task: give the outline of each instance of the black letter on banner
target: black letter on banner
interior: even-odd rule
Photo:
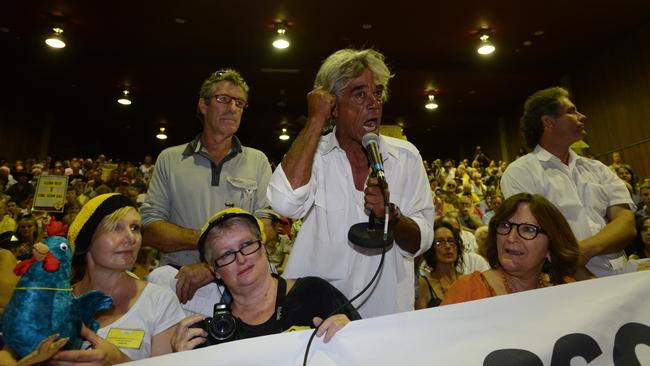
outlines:
[[[483,366],[543,366],[543,363],[539,357],[530,351],[519,349],[503,349],[494,351],[487,355],[483,362]]]
[[[565,335],[556,341],[553,351],[551,362],[551,366],[570,366],[572,359],[579,356],[585,359],[588,364],[594,359],[602,354],[602,350],[596,341],[591,337],[585,334],[579,333]]]
[[[636,345],[643,344],[650,346],[650,327],[639,323],[627,323],[622,326],[616,334],[613,352],[613,361],[616,366],[641,365],[635,351]]]

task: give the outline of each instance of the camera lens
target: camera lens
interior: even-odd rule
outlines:
[[[235,322],[233,316],[228,316],[217,315],[213,319],[210,325],[210,333],[212,337],[220,341],[227,340],[232,337],[234,332],[235,326]]]

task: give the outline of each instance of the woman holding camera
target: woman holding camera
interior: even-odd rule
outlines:
[[[507,199],[496,212],[490,223],[487,242],[487,258],[492,269],[484,272],[476,272],[459,278],[448,291],[442,304],[445,305],[546,287],[574,281],[572,277],[578,265],[579,251],[578,243],[565,218],[557,208],[542,196],[525,193],[519,193]]]
[[[54,356],[51,365],[66,365],[79,363],[114,364],[165,354],[172,352],[170,340],[177,324],[185,315],[174,292],[167,288],[141,280],[128,271],[133,267],[141,245],[141,217],[128,197],[112,193],[97,196],[86,203],[70,226],[68,238],[73,251],[73,292],[77,296],[95,289],[113,298],[113,308],[96,314],[95,318],[100,324],[97,335],[84,326],[81,335],[89,341],[92,349],[63,351]],[[114,343],[121,344],[119,348]]]
[[[209,344],[279,333],[292,329],[302,329],[318,326],[317,336],[325,336],[324,341],[328,342],[334,334],[349,322],[360,318],[358,313],[341,292],[322,279],[313,277],[286,280],[279,276],[272,274],[264,247],[265,238],[262,222],[244,209],[229,208],[214,215],[204,226],[198,243],[198,247],[201,258],[213,267],[217,278],[224,283],[232,298],[228,309],[226,303],[220,303],[215,308],[215,317],[206,322],[201,322],[203,316],[197,315],[191,316],[181,321],[172,339],[172,346],[175,351],[189,350],[205,343]],[[218,333],[224,330],[223,321],[229,316],[234,323],[231,334]],[[218,323],[222,325],[210,327]]]

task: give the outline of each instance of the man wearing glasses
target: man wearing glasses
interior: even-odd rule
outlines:
[[[361,140],[366,133],[378,133],[382,115],[382,108],[388,94],[388,81],[392,76],[380,53],[371,49],[361,50],[344,49],[336,52],[325,60],[316,77],[314,89],[308,93],[308,117],[305,125],[272,177],[267,191],[274,210],[284,216],[304,219],[284,272],[287,278],[318,276],[328,281],[350,299],[359,293],[370,281],[380,262],[381,249],[370,249],[358,247],[348,240],[348,231],[352,225],[367,221],[371,210],[375,217],[385,218],[384,198],[377,178],[369,176],[369,162]],[[370,317],[410,310],[414,307],[414,276],[413,257],[429,249],[433,239],[433,222],[434,212],[431,192],[420,154],[414,146],[406,141],[379,135],[379,150],[382,156],[393,209],[390,213],[390,222],[395,240],[388,249],[382,271],[373,287],[354,303],[363,317]],[[321,137],[322,128],[331,120],[335,123],[334,131]]]
[[[237,207],[252,211],[269,207],[266,190],[271,174],[270,164],[264,153],[255,149],[243,146],[235,135],[239,128],[243,112],[247,104],[249,87],[237,71],[230,69],[223,69],[214,73],[202,83],[196,111],[203,129],[191,142],[163,150],[157,159],[145,202],[141,208],[144,227],[143,244],[155,247],[162,253],[160,265],[170,264],[180,269],[177,276],[176,291],[182,304],[190,299],[198,288],[214,280],[214,274],[209,265],[200,262],[196,244],[198,240],[201,227],[213,213],[229,207]]]
[[[565,89],[554,87],[536,92],[527,99],[521,119],[521,129],[529,148],[534,150],[509,165],[501,180],[502,192],[506,198],[521,192],[540,194],[557,206],[569,223],[579,243],[581,255],[580,266],[576,278],[583,279],[594,275],[600,277],[624,272],[626,260],[623,250],[636,234],[634,223],[633,202],[623,182],[606,166],[598,161],[579,156],[569,147],[586,136],[585,124],[586,116],[578,112]]]

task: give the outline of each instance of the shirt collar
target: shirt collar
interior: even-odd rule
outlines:
[[[380,134],[378,139],[379,143],[379,150],[382,157],[385,162],[389,156],[395,159],[398,159],[398,154],[396,148],[390,144],[386,142],[385,138]],[[337,139],[335,134],[336,130],[336,127],[334,127],[333,131],[327,135],[324,145],[323,144],[324,149],[323,156],[328,154],[336,149],[342,152],[344,151],[340,146]]]
[[[202,151],[201,136],[200,132],[193,140],[188,143],[182,155],[186,157],[191,155],[195,153],[199,153]],[[234,135],[232,141],[231,153],[237,154],[242,152],[242,146],[240,140]]]
[[[545,149],[541,145],[537,145],[533,151],[533,155],[534,154],[538,160],[543,161],[554,162],[563,165],[565,164],[562,161],[554,155]],[[569,149],[569,155],[568,162],[567,166],[570,168],[574,166],[578,155],[571,149]]]

